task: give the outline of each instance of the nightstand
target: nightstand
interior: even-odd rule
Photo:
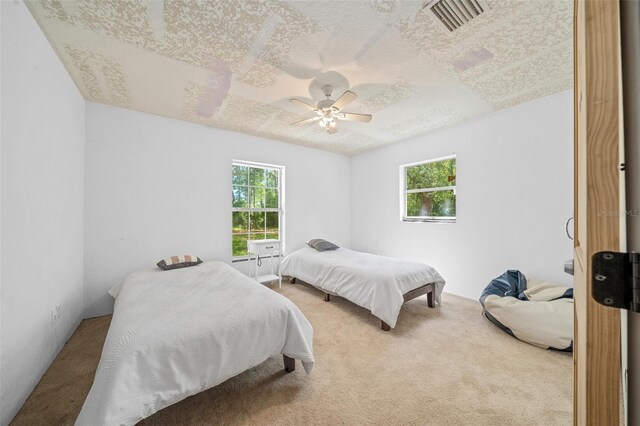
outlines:
[[[252,256],[254,257],[253,261],[249,266],[249,275],[257,281],[263,284],[278,280],[279,288],[281,287],[282,278],[280,274],[280,261],[282,256],[281,245],[281,241],[276,239],[268,239],[264,240],[249,240],[248,245],[249,261],[252,262]],[[268,256],[271,256],[270,269],[270,274],[258,275],[258,264],[260,259]],[[277,259],[276,269],[278,274],[274,274],[274,262],[275,264]],[[251,266],[253,263],[253,274],[251,271]]]

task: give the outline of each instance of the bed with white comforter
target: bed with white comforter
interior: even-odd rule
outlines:
[[[222,262],[205,262],[197,266],[167,271],[157,269],[134,272],[109,292],[116,298],[113,316],[93,384],[77,420],[76,425],[132,425],[160,410],[189,396],[213,387],[275,355],[282,354],[301,361],[308,374],[314,363],[312,350],[313,328],[303,314],[290,300],[254,281]]]
[[[282,275],[298,278],[328,293],[343,297],[360,306],[370,310],[373,314],[391,327],[395,327],[401,307],[404,302],[403,294],[429,283],[435,283],[435,301],[440,304],[442,290],[446,282],[433,267],[422,263],[339,248],[320,252],[310,247],[304,247],[290,254],[283,259],[281,267]]]

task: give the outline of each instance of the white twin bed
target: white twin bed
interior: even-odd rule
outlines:
[[[244,275],[225,263],[213,261],[194,266],[166,271],[154,268],[133,273],[108,292],[116,299],[113,315],[93,384],[77,420],[76,425],[131,425],[180,400],[215,386],[275,355],[283,354],[286,371],[294,371],[296,359],[300,360],[308,374],[314,366],[312,326],[295,304],[288,299]],[[319,252],[311,248],[303,248],[287,256],[282,263],[282,274],[298,278],[319,288],[328,295],[342,296],[367,309],[382,320],[382,328],[386,330],[395,326],[400,308],[405,301],[424,294],[428,296],[430,307],[439,302],[444,280],[434,269],[424,264],[362,253],[342,248],[335,250]]]
[[[299,279],[318,288],[326,294],[325,300],[330,301],[330,295],[341,296],[356,304],[369,310],[382,321],[382,329],[386,331],[395,327],[400,310],[404,302],[424,294],[428,296],[429,306],[434,307],[434,301],[439,303],[445,281],[434,268],[426,264],[339,248],[335,250],[318,251],[310,247],[304,247],[290,254],[282,261],[281,274],[292,277],[292,282]]]
[[[77,420],[76,425],[131,425],[176,402],[217,385],[263,362],[273,355],[284,354],[287,371],[293,370],[295,359],[301,360],[308,374],[314,366],[312,347],[313,327],[293,302],[247,277],[223,262],[205,262],[200,265],[167,271],[156,269],[139,271],[131,274],[110,292],[116,299],[113,315],[93,384]]]

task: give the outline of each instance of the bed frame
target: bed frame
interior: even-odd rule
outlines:
[[[404,294],[404,302],[411,300],[423,295],[427,294],[427,303],[430,308],[435,308],[435,283],[428,283]],[[384,331],[388,331],[392,328],[388,324],[381,320],[381,329]],[[326,302],[330,302],[332,294],[323,291],[324,295],[324,299]],[[290,277],[290,284],[295,284],[298,280],[294,277]],[[333,296],[337,296],[334,293]],[[322,291],[321,289],[318,290]],[[285,364],[286,366],[286,359]]]

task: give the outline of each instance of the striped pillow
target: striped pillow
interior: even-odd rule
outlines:
[[[312,239],[307,242],[307,246],[308,245],[318,251],[321,251],[334,250],[339,248],[340,247],[330,242],[323,239]]]
[[[163,259],[157,263],[158,267],[164,270],[168,270],[182,268],[197,265],[203,262],[199,257],[191,255],[182,255],[180,256],[173,256]]]

